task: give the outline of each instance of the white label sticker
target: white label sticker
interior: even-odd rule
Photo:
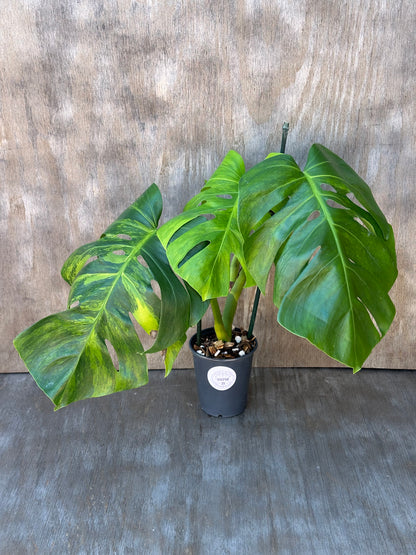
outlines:
[[[234,384],[236,380],[236,375],[235,371],[228,367],[222,366],[217,366],[211,368],[208,372],[207,377],[209,382],[212,387],[220,391],[224,391],[230,389]]]

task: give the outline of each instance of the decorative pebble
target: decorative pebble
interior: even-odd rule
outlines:
[[[222,351],[219,350],[218,349],[214,355],[216,358],[220,353]]]
[[[242,338],[240,337],[242,336],[235,336],[235,341],[237,344],[240,343]]]
[[[245,352],[246,351],[243,350],[239,351],[239,356],[245,356]]]
[[[203,351],[200,349],[198,351],[197,349],[197,354],[204,355]]]

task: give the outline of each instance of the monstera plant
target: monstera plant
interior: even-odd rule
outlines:
[[[289,331],[308,340],[331,357],[358,371],[374,347],[387,332],[396,311],[388,294],[397,274],[393,232],[365,182],[339,157],[323,146],[313,144],[303,172],[291,156],[283,153],[272,154],[246,172],[242,156],[231,150],[199,193],[186,204],[183,212],[158,228],[163,202],[159,190],[154,183],[95,241],[76,250],[63,265],[62,276],[71,286],[67,309],[42,319],[20,334],[13,343],[39,386],[59,409],[74,401],[141,386],[148,381],[146,354],[164,350],[166,374],[170,372],[175,359],[185,340],[188,328],[195,325],[211,304],[218,340],[229,341],[237,303],[244,288],[256,285],[263,294],[270,271],[275,267],[273,300],[278,309],[278,322]],[[137,325],[155,337],[153,345],[145,351],[136,330]],[[110,356],[110,343],[119,362]],[[225,303],[218,303],[219,297],[226,297]]]

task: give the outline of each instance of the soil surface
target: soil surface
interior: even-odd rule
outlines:
[[[237,327],[232,330],[232,339],[228,342],[218,340],[214,331],[202,331],[200,344],[194,344],[193,349],[199,354],[208,358],[223,359],[232,359],[244,356],[255,348],[257,344],[256,339],[254,336],[249,339],[246,330]]]

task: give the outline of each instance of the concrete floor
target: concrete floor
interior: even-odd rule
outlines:
[[[255,369],[252,374],[248,408],[243,415],[230,419],[209,418],[198,407],[193,371],[176,370],[165,380],[161,371],[151,371],[150,384],[142,389],[77,403],[54,413],[52,405],[27,374],[0,374],[0,555],[41,554],[221,554],[307,554],[416,554],[416,372],[362,370],[356,377],[346,369]]]

